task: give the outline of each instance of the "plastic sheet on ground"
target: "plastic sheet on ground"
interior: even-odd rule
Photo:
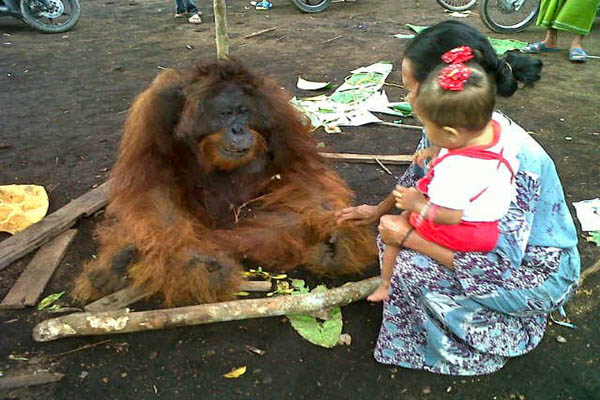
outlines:
[[[369,66],[356,69],[352,73],[341,86],[340,86],[329,96],[324,95],[300,99],[294,97],[290,102],[310,118],[312,125],[315,129],[322,126],[329,130],[335,127],[344,126],[360,126],[365,124],[382,122],[373,112],[383,113],[398,116],[410,115],[410,106],[405,102],[390,102],[383,88],[386,79],[393,67],[391,63],[379,62]]]

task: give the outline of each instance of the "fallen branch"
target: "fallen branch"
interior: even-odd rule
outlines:
[[[111,342],[112,340],[108,339],[98,342],[84,345],[68,351],[47,356],[49,358],[53,359],[57,359],[61,357],[91,348],[104,344]]]
[[[379,276],[365,280],[351,283],[324,292],[259,299],[253,299],[207,304],[177,308],[135,312],[124,310],[96,313],[77,313],[43,321],[34,327],[32,334],[35,341],[42,342],[50,341],[65,337],[114,334],[171,328],[204,324],[217,322],[312,312],[326,308],[345,305],[362,299],[373,292],[381,282]]]
[[[127,307],[127,306],[152,295],[150,291],[135,287],[129,287],[113,293],[87,305],[83,308],[88,312],[102,312],[122,309]],[[266,292],[272,290],[272,283],[268,281],[243,281],[238,290],[250,292]]]
[[[342,37],[341,35],[334,37],[323,42],[324,43],[329,43],[334,41]]]
[[[352,162],[359,163],[378,163],[378,159],[380,163],[385,162],[389,164],[410,164],[412,161],[412,155],[382,155],[364,154],[342,153],[329,153],[321,152],[320,155],[326,158],[331,159],[338,161]]]
[[[384,171],[390,175],[393,175],[393,173],[382,163],[381,162],[378,158],[375,158],[375,160],[380,166]]]
[[[600,271],[600,259],[598,259],[592,266],[588,268],[581,272],[579,283],[579,286],[582,286],[584,280],[594,273]]]
[[[273,31],[277,29],[277,27],[272,27],[270,28],[264,29],[250,34],[245,36],[246,39],[252,38],[260,35],[266,33]]]
[[[0,377],[0,389],[11,389],[44,384],[57,382],[61,380],[64,376],[64,374],[59,373],[41,372],[37,372],[39,373],[25,374],[16,376],[6,377]]]
[[[91,191],[72,201],[68,204],[51,214],[47,216],[41,221],[14,235],[6,239],[0,243],[0,270],[4,269],[14,261],[43,245],[73,226],[80,217],[91,215],[106,205],[108,202],[109,180]]]

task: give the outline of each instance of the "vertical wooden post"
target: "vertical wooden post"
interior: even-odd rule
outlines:
[[[213,0],[213,3],[215,19],[216,44],[217,50],[217,59],[228,59],[229,55],[228,38],[227,16],[226,13],[226,0]]]

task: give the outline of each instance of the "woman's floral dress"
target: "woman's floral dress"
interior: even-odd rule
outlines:
[[[488,253],[455,253],[453,270],[441,265],[429,257],[408,249],[402,249],[397,258],[391,282],[390,299],[384,303],[382,323],[374,354],[376,360],[382,363],[452,375],[475,375],[491,373],[501,368],[510,357],[520,356],[535,348],[543,337],[549,312],[563,305],[576,289],[580,270],[576,230],[564,199],[563,190],[553,163],[547,154],[522,128],[500,113],[494,113],[494,119],[501,124],[503,134],[515,141],[513,145],[520,146],[519,157],[520,166],[516,177],[517,197],[500,223],[501,235],[496,249]],[[399,181],[404,186],[413,186],[424,172],[413,164]],[[378,240],[381,259],[385,244]],[[424,148],[429,145],[424,138],[418,148]]]

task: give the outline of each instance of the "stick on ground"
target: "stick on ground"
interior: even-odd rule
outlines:
[[[339,161],[355,163],[378,163],[377,160],[381,163],[396,164],[410,164],[412,161],[412,155],[388,155],[366,154],[342,153],[335,153],[321,152],[320,155],[324,157],[335,161]]]
[[[264,29],[250,34],[245,36],[246,39],[252,38],[260,35],[266,33],[273,31],[277,29],[277,27],[272,27],[270,28]]]
[[[32,334],[35,341],[42,342],[50,341],[65,337],[114,334],[197,325],[217,322],[312,312],[326,308],[345,305],[363,299],[374,291],[380,283],[379,276],[365,280],[346,284],[340,287],[322,292],[299,295],[274,297],[270,298],[241,300],[184,307],[137,312],[128,312],[124,310],[96,313],[77,313],[43,321],[34,328]]]
[[[111,294],[89,304],[84,307],[85,311],[90,312],[102,312],[122,309],[127,307],[127,306],[152,295],[152,293],[142,288],[129,287]],[[272,287],[271,281],[243,281],[238,290],[250,292],[263,292],[270,291]]]
[[[0,309],[12,309],[23,308],[27,306],[33,306],[37,304],[39,298],[43,292],[46,285],[63,258],[65,253],[77,232],[75,228],[64,233],[45,245],[38,251],[0,305]]]
[[[389,126],[393,127],[409,129],[418,130],[422,131],[423,127],[422,126],[403,124],[398,124],[390,122],[382,121],[377,123],[380,125]]]
[[[108,201],[109,182],[106,182],[93,190],[72,201],[68,204],[51,214],[47,216],[41,221],[14,235],[0,242],[0,270],[4,269],[14,261],[18,259],[53,239],[74,225],[80,217],[91,215],[106,205]]]

